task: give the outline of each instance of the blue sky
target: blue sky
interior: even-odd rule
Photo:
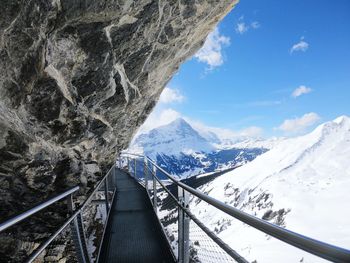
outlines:
[[[350,115],[350,1],[346,0],[326,1],[328,0],[310,1],[241,0],[231,12],[221,22],[209,37],[204,48],[191,59],[182,65],[179,71],[170,82],[146,125],[152,128],[179,116],[183,116],[191,120],[208,126],[228,129],[238,134],[247,132],[248,134],[267,137],[274,136],[291,136],[307,132],[322,122],[334,119],[339,115]]]

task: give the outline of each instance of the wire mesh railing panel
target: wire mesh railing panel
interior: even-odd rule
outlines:
[[[120,162],[121,168],[127,168],[129,174],[143,186],[145,187],[145,169],[144,160],[141,158],[134,158],[126,157]]]
[[[207,263],[236,262],[217,244],[192,220],[190,220],[189,235],[189,252],[190,262],[195,263]]]
[[[138,159],[137,162],[136,168],[137,174],[137,178],[140,183],[144,186],[145,186],[145,169],[144,160],[142,159]]]
[[[105,193],[102,191],[98,191],[95,195],[93,202],[86,205],[83,210],[82,215],[83,215],[84,229],[86,241],[87,249],[88,247],[89,257],[94,260],[98,257],[97,256],[99,247],[101,245],[103,233],[104,228],[107,222],[107,212],[105,203]]]
[[[131,176],[134,177],[135,177],[135,159],[131,158],[129,158],[128,161],[128,170]]]
[[[109,210],[111,205],[116,184],[115,174],[115,170],[111,169],[105,178],[101,183],[92,196],[90,202],[84,205],[82,209],[83,233],[80,233],[86,241],[85,240],[86,244],[88,256],[92,262],[95,262],[98,256],[99,249],[102,244],[104,230],[107,224]]]
[[[75,263],[79,262],[76,254],[76,250],[71,232],[70,226],[67,226],[51,243],[37,258],[34,262],[58,262],[63,261],[69,263]]]
[[[175,200],[173,196],[169,194],[163,186],[159,183],[157,183],[157,194],[156,192],[157,200],[157,215],[159,219],[165,234],[172,249],[175,256],[177,256],[178,246],[178,207],[177,200]]]
[[[117,159],[116,163],[117,167],[123,170],[127,170],[128,168],[128,161],[126,157],[119,157],[119,159]]]
[[[147,182],[146,185],[148,193],[151,199],[153,196],[153,180],[149,178],[147,178]]]
[[[148,182],[145,182],[145,186],[147,191],[152,204],[153,206],[153,194],[154,190],[153,185],[154,181],[151,176],[150,174],[145,178],[147,178],[146,181]]]

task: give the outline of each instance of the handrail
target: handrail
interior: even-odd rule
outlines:
[[[79,186],[75,186],[66,191],[51,198],[20,214],[11,218],[0,224],[0,232],[1,232],[19,222],[38,212],[43,209],[60,200],[79,190]]]
[[[177,180],[162,168],[157,165],[153,160],[146,156],[145,158],[154,166],[164,174],[177,185],[199,198],[229,215],[263,232],[276,238],[293,246],[320,257],[335,262],[350,262],[350,250],[349,250],[323,242],[297,233],[283,228],[258,218],[222,202],[202,193],[202,192],[191,187]],[[137,154],[123,153],[121,155],[132,155],[140,157],[144,157]]]

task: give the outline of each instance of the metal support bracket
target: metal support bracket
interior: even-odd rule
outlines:
[[[148,183],[148,170],[147,163],[147,159],[148,158],[144,157],[144,174],[145,186],[147,193],[148,194],[149,194]]]
[[[130,161],[128,156],[127,159],[127,171],[130,171]]]
[[[178,210],[178,243],[178,262],[181,263],[189,263],[189,229],[190,219],[186,213],[185,213],[181,207],[179,207]],[[183,188],[179,187],[178,188],[178,195],[179,201],[182,205],[184,207],[188,209],[189,209],[189,193],[184,190]]]
[[[157,210],[157,186],[156,173],[157,169],[156,166],[153,166],[153,204],[154,210],[157,216],[158,213]]]
[[[113,168],[112,166],[112,180],[111,178],[112,184],[112,188],[113,190],[116,186],[116,166],[115,164]],[[121,169],[121,166],[118,168]],[[120,162],[121,164],[121,161]]]
[[[108,199],[109,201],[108,194],[109,196],[108,189],[108,178],[109,177],[105,178],[104,187],[105,198],[106,214],[108,214],[109,210],[109,203]]]

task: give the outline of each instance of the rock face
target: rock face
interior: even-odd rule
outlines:
[[[55,193],[74,185],[80,184],[83,195],[96,183],[121,149],[127,147],[135,131],[143,122],[154,106],[162,90],[182,62],[196,52],[202,45],[207,35],[236,2],[231,0],[170,1],[90,0],[5,0],[1,1],[0,21],[0,221]]]

